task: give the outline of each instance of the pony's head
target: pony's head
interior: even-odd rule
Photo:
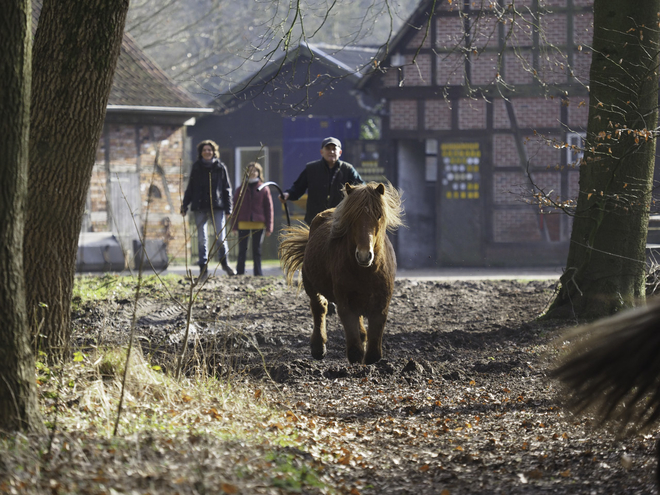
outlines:
[[[336,238],[347,236],[351,244],[355,246],[355,257],[359,266],[368,267],[374,262],[375,254],[375,248],[388,229],[392,231],[402,225],[402,208],[400,195],[398,191],[390,185],[374,182],[353,187],[347,183],[344,189],[344,198],[336,208],[333,215],[331,237]]]

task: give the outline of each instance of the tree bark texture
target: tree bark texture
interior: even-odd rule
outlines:
[[[29,119],[31,68],[31,11],[30,0],[0,0],[0,44],[3,48],[3,54],[0,58],[0,134],[2,141],[0,148],[0,431],[37,431],[43,428],[38,408],[33,355],[30,348],[30,336],[25,305],[26,297],[23,268],[23,243],[27,189]]]
[[[120,50],[129,0],[44,0],[34,43],[28,195],[29,199],[24,250],[27,287],[27,313],[33,331],[40,327],[39,335],[34,334],[40,349],[46,350],[50,360],[59,360],[65,355],[70,335],[70,309],[78,241],[84,207],[115,69]]]
[[[645,297],[645,250],[655,155],[655,140],[653,136],[657,121],[658,87],[658,16],[660,0],[641,0],[633,2],[623,2],[616,0],[596,0],[594,4],[594,27],[593,54],[590,72],[590,99],[585,156],[580,168],[579,193],[566,268],[561,278],[560,290],[548,312],[548,316],[573,317],[594,319],[640,303]]]

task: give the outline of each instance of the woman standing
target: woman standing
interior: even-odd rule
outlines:
[[[198,143],[198,160],[193,164],[181,209],[181,214],[185,216],[189,207],[194,213],[198,239],[198,263],[200,267],[200,276],[198,281],[204,282],[208,277],[208,268],[209,254],[207,222],[211,220],[214,227],[214,237],[215,241],[211,249],[217,250],[217,257],[224,271],[229,275],[236,275],[227,262],[228,245],[224,231],[226,217],[232,213],[232,192],[226,167],[218,158],[218,145],[209,139]]]
[[[237,265],[237,272],[240,276],[245,273],[245,263],[249,239],[252,237],[253,271],[255,276],[262,276],[261,255],[261,248],[265,232],[266,236],[270,236],[273,230],[273,207],[271,195],[268,188],[258,189],[263,183],[262,176],[264,171],[259,163],[252,162],[247,166],[246,178],[234,194],[234,209],[237,213],[234,222],[234,230],[238,230],[239,242],[239,249]]]

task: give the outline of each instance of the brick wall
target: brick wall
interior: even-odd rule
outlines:
[[[428,86],[432,85],[431,74],[431,55],[425,54],[420,54],[415,59],[413,65],[413,59],[414,55],[406,55],[405,58],[406,64],[403,69],[404,73],[404,86]]]
[[[519,159],[515,142],[515,138],[513,134],[493,134],[493,163],[494,167],[509,167],[519,165]]]
[[[417,100],[392,100],[390,103],[390,128],[397,130],[413,130],[417,129],[417,118],[418,120],[417,104]]]
[[[493,103],[493,125],[495,129],[510,129],[511,125],[506,108],[505,103],[502,99],[496,99]]]
[[[460,2],[454,1],[450,2],[446,1],[448,2],[440,2],[439,7],[436,8],[441,11],[458,12],[462,7]]]
[[[417,32],[417,33],[413,38],[407,47],[415,49],[415,50],[421,46],[423,48],[431,48],[431,36],[429,31],[428,34],[425,26]]]
[[[475,20],[471,27],[470,31],[472,38],[472,45],[480,50],[487,47],[493,49],[497,49],[499,41],[499,23],[496,16],[488,15],[484,15]]]
[[[424,117],[426,130],[451,130],[451,116],[452,112],[449,103],[443,99],[444,100],[429,100],[425,101],[425,113]]]
[[[555,14],[547,13],[540,16],[540,31],[541,43],[548,45],[561,46],[566,45],[567,41],[566,31],[567,27],[566,19],[566,15],[562,14]]]
[[[581,45],[584,47],[591,44],[593,37],[593,13],[589,12],[587,13],[581,13],[575,14],[573,19],[574,27],[574,45]]]
[[[558,99],[553,99],[540,97],[513,98],[509,99],[513,107],[518,127],[522,129],[557,128],[560,126],[560,117],[561,101]],[[496,129],[510,129],[511,125],[509,121],[507,109],[504,100],[500,99],[496,99],[493,104],[493,124]]]
[[[569,72],[568,67],[568,59],[563,55],[551,49],[549,49],[542,52],[539,63],[539,77],[540,81],[546,84],[554,84],[567,82]]]
[[[387,68],[385,74],[381,78],[381,82],[384,87],[395,87],[399,86],[399,73],[400,69],[392,67],[393,68]]]
[[[500,71],[498,67],[499,60],[498,54],[482,53],[477,56],[472,57],[471,64],[471,84],[474,86],[487,85],[495,82],[497,75]]]
[[[498,210],[493,212],[493,234],[495,242],[520,242],[541,241],[541,235],[537,213],[530,208],[529,210],[523,210],[519,209],[511,210]]]
[[[555,168],[560,165],[562,149],[558,148],[561,142],[560,136],[550,134],[542,137],[533,135],[525,136],[522,139],[525,156],[531,167],[551,168]],[[507,167],[518,166],[520,162],[515,141],[514,134],[493,134],[493,165],[496,167]]]
[[[590,51],[584,49],[580,51],[579,50],[575,50],[573,66],[572,68],[574,77],[586,84],[589,80],[589,74],[591,63],[592,55]]]
[[[507,47],[531,47],[533,43],[533,31],[536,21],[530,14],[514,15],[505,16],[505,35]]]
[[[544,193],[549,195],[552,199],[556,200],[560,198],[561,186],[561,174],[555,171],[547,171],[543,172],[537,171],[532,173],[532,180],[536,188],[543,191]]]
[[[559,123],[561,102],[557,99],[546,99],[541,96],[539,97],[515,98],[511,99],[519,128],[531,128],[533,129],[545,127],[558,127]]]
[[[523,202],[532,199],[532,195],[541,190],[550,195],[551,198],[556,199],[560,197],[561,185],[561,177],[560,173],[551,171],[543,172],[537,171],[531,173],[531,181],[529,176],[521,170],[520,172],[498,172],[493,175],[493,194],[494,204],[501,205],[519,205]]]
[[[449,16],[447,17],[438,17],[436,23],[436,47],[445,50],[453,50],[458,46],[463,46],[464,33],[463,20],[457,16]]]
[[[570,129],[576,131],[586,129],[588,117],[589,105],[588,97],[583,97],[572,99],[568,107],[568,122]]]
[[[492,192],[494,205],[518,205],[524,197],[530,197],[531,185],[528,178],[522,171],[516,172],[497,172],[493,174],[493,188]]]
[[[562,151],[559,147],[562,140],[559,135],[546,134],[542,137],[538,135],[532,135],[523,137],[523,144],[529,164],[534,167],[541,167],[546,168],[550,167],[554,168],[560,165]]]
[[[465,81],[465,60],[463,54],[459,53],[439,53],[436,57],[436,79],[435,83],[440,86],[449,85],[462,85]]]
[[[528,51],[517,51],[515,52],[507,52],[504,56],[504,72],[503,77],[506,82],[510,84],[531,84],[533,80],[532,54]]]
[[[109,134],[110,173],[137,173],[140,169],[140,218],[149,222],[146,226],[147,238],[165,240],[168,244],[168,253],[170,258],[183,256],[185,243],[183,229],[183,220],[179,212],[183,192],[181,188],[186,186],[182,183],[181,166],[188,159],[184,155],[185,128],[168,126],[143,126],[111,124],[106,130]],[[97,152],[97,160],[93,170],[89,192],[91,206],[92,228],[96,231],[110,231],[107,214],[107,179],[105,158],[104,137],[102,136]],[[163,181],[163,175],[154,174],[154,164],[156,157],[164,173],[165,185]]]
[[[492,92],[493,131],[483,145],[492,142],[492,150],[484,150],[483,171],[490,189],[484,197],[493,202],[485,206],[493,236],[488,242],[527,242],[559,240],[559,236],[543,232],[536,206],[521,207],[522,201],[531,199],[535,186],[556,198],[577,195],[579,170],[561,168],[564,150],[560,148],[565,130],[560,121],[563,110],[561,97],[546,96],[559,93],[550,85],[575,83],[574,77],[587,84],[591,55],[588,48],[593,35],[593,16],[590,12],[576,13],[572,19],[566,19],[564,11],[570,3],[577,7],[592,5],[592,0],[524,0],[515,2],[514,10],[508,9],[500,24],[483,3],[470,4],[470,9],[481,7],[486,15],[471,18],[470,31],[473,50],[470,54],[470,87],[476,89],[491,85],[499,74],[506,83],[514,86],[508,94],[523,141],[526,162],[530,165],[531,180],[522,169],[505,101]],[[418,60],[421,75],[415,74],[417,67],[405,67],[405,86],[437,86],[438,100],[427,99],[424,103],[424,131],[440,131],[425,134],[439,140],[455,139],[462,130],[465,137],[487,135],[487,102],[479,97],[468,99],[466,88],[446,88],[446,86],[466,86],[465,53],[456,49],[465,46],[464,22],[457,14],[465,4],[460,2],[441,2],[440,11],[453,11],[454,15],[441,14],[435,18],[436,38],[434,59]],[[389,102],[391,131],[413,131],[418,129],[418,99],[429,97],[409,93]],[[570,129],[580,131],[586,125],[588,114],[587,96],[577,96],[582,88],[577,85],[571,91],[569,104],[565,110]],[[499,42],[500,28],[508,38],[501,64],[494,50]],[[536,25],[540,27],[538,35],[541,45],[536,58],[531,55]],[[422,35],[418,32],[407,48],[419,47]],[[426,75],[431,73],[431,63],[435,63],[436,80],[429,84]],[[537,6],[548,11],[535,17],[529,11]],[[439,98],[445,88],[452,99],[450,104]],[[451,128],[452,104],[457,117],[457,127]],[[575,40],[567,39],[567,29],[572,22]],[[568,178],[568,189],[562,190],[562,182]],[[387,83],[393,87],[397,81],[392,76]],[[537,80],[550,86],[540,89]],[[563,233],[567,224],[562,220],[560,225]],[[569,48],[573,50],[569,58],[565,51]],[[401,133],[407,139],[411,134]]]
[[[486,102],[482,99],[462,99],[458,101],[458,119],[459,129],[486,129]]]

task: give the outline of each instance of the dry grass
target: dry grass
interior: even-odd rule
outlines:
[[[307,493],[330,493],[318,463],[297,449],[295,415],[281,407],[276,397],[242,384],[238,376],[228,381],[197,377],[174,380],[149,365],[139,352],[133,352],[127,377],[124,405],[117,437],[112,435],[121,389],[121,381],[126,355],[126,349],[111,349],[91,355],[75,354],[75,361],[55,370],[40,366],[39,379],[43,414],[52,433],[50,438],[26,437],[20,434],[0,437],[0,493],[283,493],[303,491]]]

